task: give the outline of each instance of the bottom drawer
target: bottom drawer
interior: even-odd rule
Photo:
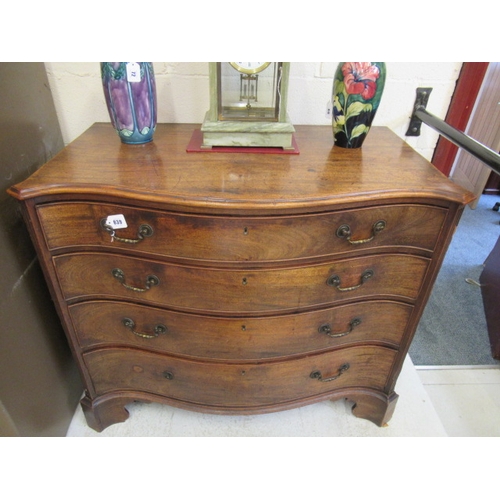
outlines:
[[[395,358],[397,351],[389,348],[370,346],[342,348],[337,351],[284,361],[263,363],[224,363],[200,362],[129,349],[101,349],[84,354],[84,359],[92,379],[97,396],[116,391],[128,391],[148,393],[203,406],[226,408],[251,408],[288,402],[319,395],[350,387],[361,387],[383,390]]]

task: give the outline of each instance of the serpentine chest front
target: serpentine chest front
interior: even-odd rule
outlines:
[[[10,193],[21,201],[37,252],[86,389],[81,403],[89,425],[98,431],[127,418],[126,404],[138,400],[160,402],[201,412],[236,414],[252,414],[283,410],[327,399],[347,398],[354,402],[353,414],[383,426],[390,418],[396,404],[395,383],[455,227],[470,195],[445,177],[387,128],[373,128],[362,149],[350,150],[333,147],[330,127],[297,126],[296,139],[301,154],[272,154],[212,152],[185,152],[195,125],[159,125],[153,142],[137,146],[122,145],[109,124],[96,124],[24,182],[11,188]]]

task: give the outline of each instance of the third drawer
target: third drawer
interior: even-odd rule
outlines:
[[[227,318],[181,313],[142,305],[108,301],[91,301],[72,305],[69,309],[80,346],[85,350],[100,347],[118,345],[136,347],[184,356],[217,359],[266,359],[294,355],[333,348],[344,345],[371,342],[398,348],[413,308],[409,305],[391,301],[375,300],[339,306],[322,310],[296,314],[268,317]]]

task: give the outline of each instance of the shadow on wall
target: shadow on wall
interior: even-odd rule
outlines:
[[[64,145],[43,63],[0,63],[0,183],[0,257],[1,261],[0,306],[0,436],[61,436],[65,434],[82,391],[82,385],[43,276],[18,204],[5,191],[12,185],[25,179],[44,163],[62,149]]]

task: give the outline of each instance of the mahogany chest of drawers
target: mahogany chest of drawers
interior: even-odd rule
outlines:
[[[300,155],[220,152],[185,152],[195,125],[159,124],[154,142],[138,146],[122,145],[109,124],[96,124],[25,181],[11,188],[9,193],[19,199],[55,303],[84,382],[86,392],[81,402],[89,425],[97,431],[127,418],[126,405],[132,401],[155,401],[202,412],[244,414],[279,411],[327,399],[346,398],[354,402],[353,413],[383,426],[390,418],[398,398],[393,389],[454,229],[471,195],[447,179],[387,128],[373,128],[362,149],[334,149],[330,127],[297,126],[296,138]]]

